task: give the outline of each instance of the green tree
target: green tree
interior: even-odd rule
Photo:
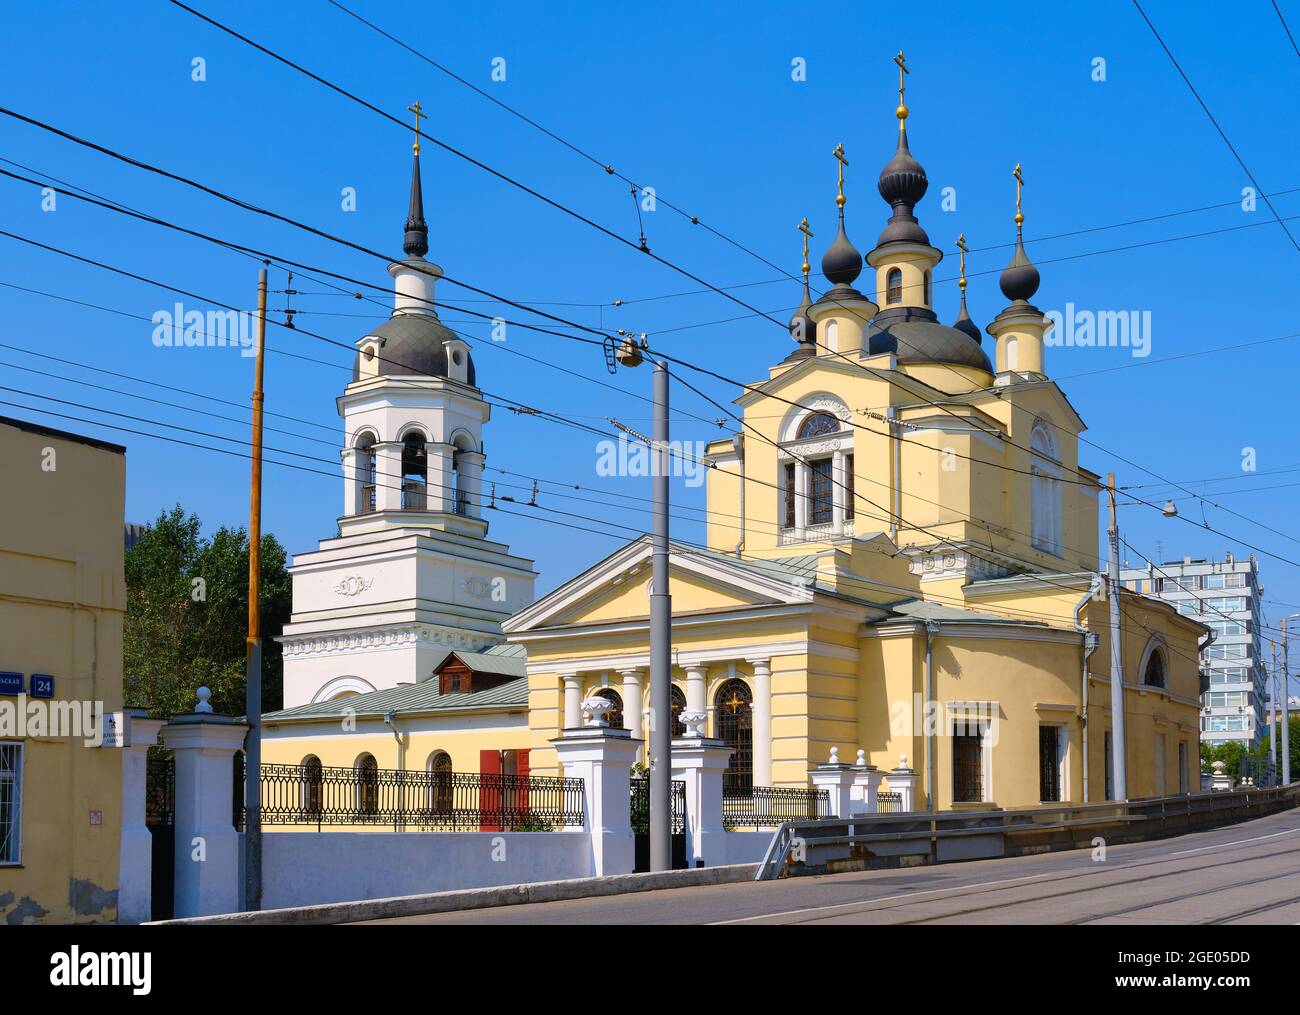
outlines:
[[[207,686],[212,690],[211,704],[216,712],[237,715],[245,714],[245,643],[247,630],[249,546],[244,528],[221,528],[206,540],[201,534],[200,518],[177,505],[143,530],[136,545],[127,551],[125,567],[128,596],[124,648],[127,702],[148,709],[153,716],[164,717],[194,709],[196,687]],[[262,535],[260,552],[264,711],[282,706],[282,662],[279,644],[272,640],[287,622],[291,609],[291,585],[286,569],[286,552],[273,535]]]

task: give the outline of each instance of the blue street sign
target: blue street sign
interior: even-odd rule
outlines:
[[[34,698],[53,698],[54,692],[55,679],[52,675],[32,673],[30,680],[30,695]]]
[[[23,693],[24,689],[24,685],[23,674],[18,672],[0,671],[0,694],[9,695],[17,695]]]

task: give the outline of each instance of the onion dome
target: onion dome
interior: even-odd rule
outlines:
[[[959,314],[952,327],[966,334],[977,343],[981,342],[982,336],[981,330],[969,315],[966,303],[965,294],[963,291]]]
[[[928,180],[924,168],[912,155],[909,148],[905,123],[900,122],[898,145],[894,155],[881,170],[877,185],[880,195],[893,208],[893,214],[878,239],[877,245],[901,241],[929,245],[931,241],[914,214],[915,205],[924,197],[928,189]]]
[[[1000,277],[1000,288],[1004,295],[1011,301],[1029,301],[1036,293],[1040,284],[1040,276],[1038,270],[1029,260],[1024,249],[1018,224],[1016,245],[1012,260]]]
[[[816,324],[809,315],[812,304],[806,279],[801,303],[790,320],[789,327],[792,338],[802,345],[815,346],[816,336]]]
[[[861,273],[863,266],[863,257],[848,239],[845,229],[843,211],[841,207],[837,235],[831,246],[824,253],[821,264],[824,277],[834,285],[851,286]]]

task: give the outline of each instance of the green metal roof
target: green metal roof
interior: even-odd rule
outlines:
[[[528,698],[527,676],[521,675],[515,679],[479,692],[440,694],[438,680],[429,680],[316,703],[311,703],[266,714],[263,718],[265,723],[341,718],[348,715],[381,716],[387,712],[416,713],[478,709],[501,709],[526,707]],[[511,657],[481,653],[468,653],[473,656],[490,658],[497,664]],[[524,661],[511,659],[522,673]]]

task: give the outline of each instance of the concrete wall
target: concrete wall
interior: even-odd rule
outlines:
[[[760,831],[742,831],[726,832],[724,838],[725,850],[722,865],[757,863],[762,859],[773,837],[775,829]]]
[[[279,908],[591,876],[594,872],[589,835],[572,833],[490,833],[268,832],[263,837],[263,908]]]

